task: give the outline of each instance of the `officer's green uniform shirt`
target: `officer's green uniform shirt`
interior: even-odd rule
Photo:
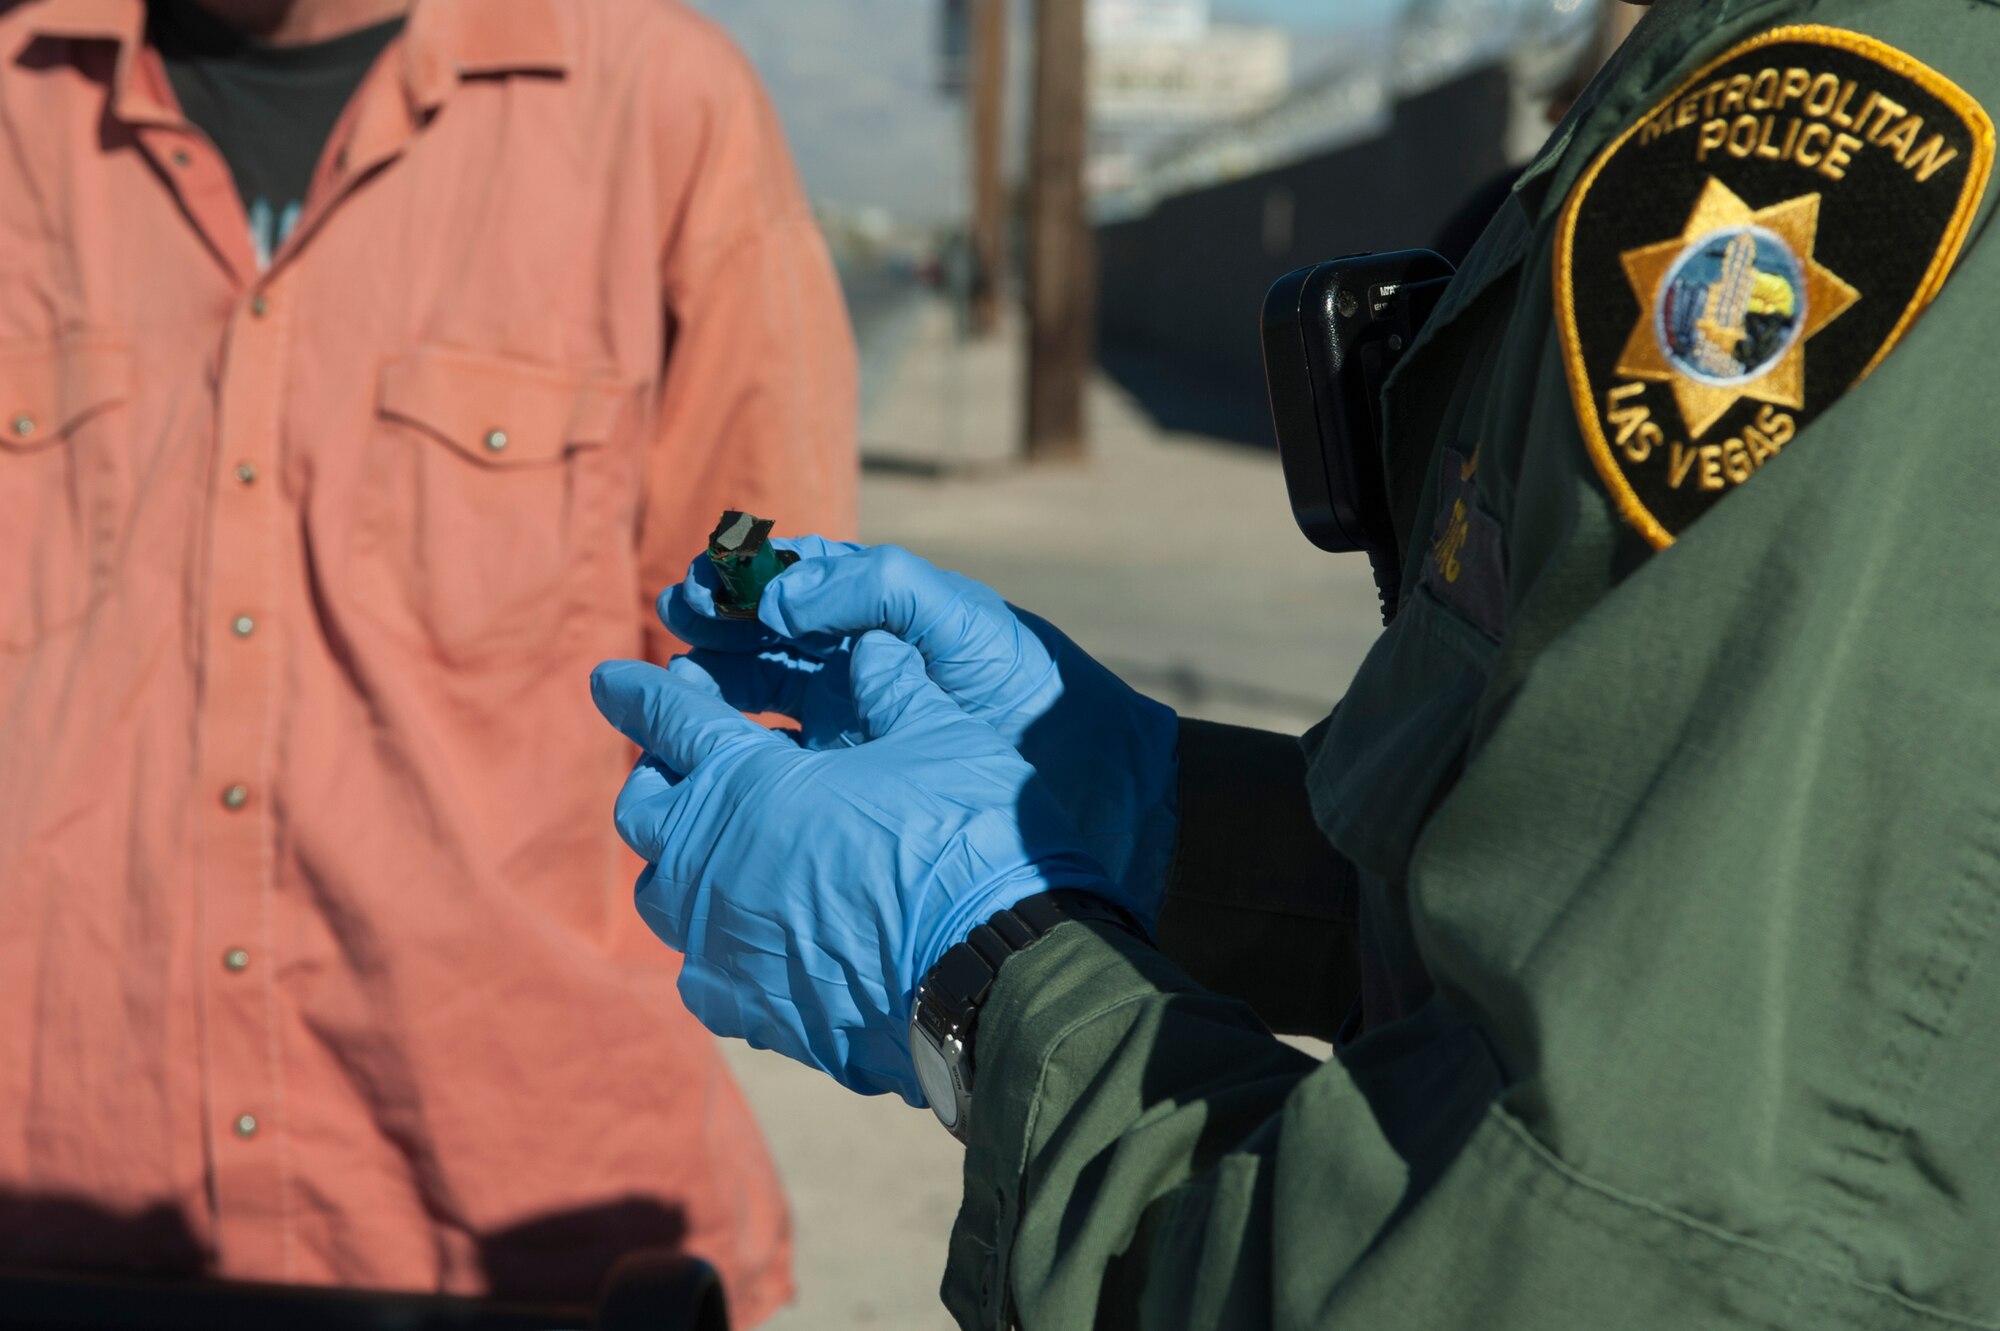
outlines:
[[[1824,58],[1876,61],[1900,108],[1922,106],[1908,82],[1931,71],[1965,92],[1963,129],[2000,104],[2000,8],[1975,0],[1664,0],[1517,188],[1388,391],[1386,448],[1411,573],[1401,612],[1308,750],[1317,822],[1362,882],[1370,1031],[1322,1066],[1274,1040],[1247,1004],[1196,985],[1174,962],[1113,930],[1071,924],[1004,967],[981,1021],[965,1186],[944,1292],[962,1326],[1348,1327],[1371,1331],[1743,1327],[1885,1331],[2000,1326],[2000,582],[1990,564],[2000,487],[2000,252],[1969,139],[1955,164],[1880,122],[1853,137],[1739,125],[1729,68],[1689,113],[1666,99],[1704,67],[1780,25],[1815,24],[1879,40]],[[1930,209],[1954,175],[1977,199],[1957,267],[1920,321],[1894,328],[1952,223]],[[1719,182],[1694,215],[1648,162],[1712,162]],[[1786,96],[1822,122],[1854,122],[1857,105],[1800,84]],[[1754,171],[1797,173],[1797,208],[1756,196]],[[1576,326],[1565,337],[1557,273],[1569,264]],[[1849,392],[1854,370],[1888,340],[1895,350]],[[1635,302],[1660,301],[1627,345]],[[1271,981],[1243,957],[1244,992]]]

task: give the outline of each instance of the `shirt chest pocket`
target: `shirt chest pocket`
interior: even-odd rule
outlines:
[[[605,582],[608,542],[614,542],[617,478],[609,444],[631,393],[608,376],[443,348],[423,347],[388,362],[380,374],[376,430],[356,551],[364,611],[439,659],[458,666],[546,656]]]
[[[123,347],[87,340],[0,348],[0,653],[24,653],[78,625],[103,598],[111,582],[125,511],[123,439],[131,360]]]

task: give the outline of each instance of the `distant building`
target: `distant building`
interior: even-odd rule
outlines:
[[[1088,15],[1090,35],[1093,41],[1161,40],[1186,42],[1196,40],[1208,29],[1210,13],[1209,0],[1091,0]]]
[[[1168,144],[1204,129],[1262,112],[1283,99],[1291,83],[1291,38],[1282,28],[1212,23],[1207,0],[1092,0],[1090,8],[1091,189],[1102,196],[1132,188],[1148,158]]]
[[[1095,214],[1104,222],[1143,214],[1161,199],[1257,173],[1380,134],[1389,126],[1394,98],[1383,66],[1356,60],[1322,68],[1267,105],[1247,115],[1230,117],[1147,142],[1129,159],[1117,161],[1120,171],[1104,170],[1093,176]]]

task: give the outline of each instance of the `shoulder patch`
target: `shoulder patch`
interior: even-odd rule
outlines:
[[[1757,471],[1886,357],[1943,285],[1962,247],[1992,171],[1996,131],[1986,111],[1945,77],[1870,37],[1821,25],[1777,28],[1739,45],[1697,73],[1600,154],[1573,190],[1557,229],[1556,308],[1571,390],[1587,447],[1622,516],[1661,549]]]

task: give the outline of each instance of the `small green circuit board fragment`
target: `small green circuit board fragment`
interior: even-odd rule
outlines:
[[[725,512],[709,541],[708,554],[721,582],[716,595],[716,611],[724,618],[748,620],[756,618],[758,604],[766,586],[798,558],[793,552],[777,550],[769,540],[774,521],[733,510]]]

